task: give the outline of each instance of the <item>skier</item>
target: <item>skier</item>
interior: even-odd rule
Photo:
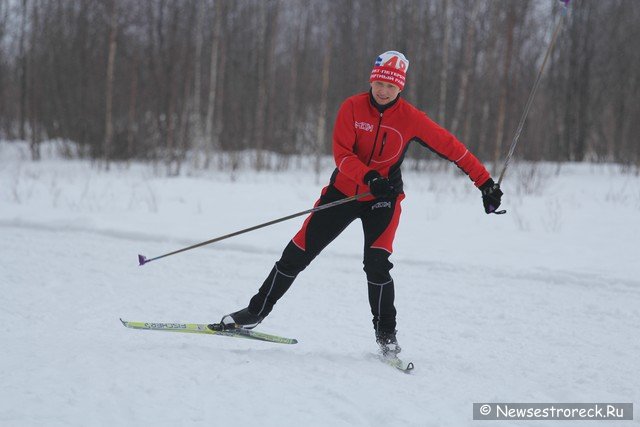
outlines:
[[[427,115],[399,96],[404,87],[409,62],[401,52],[388,51],[378,56],[370,76],[370,91],[347,98],[340,107],[335,123],[333,137],[333,153],[337,166],[315,206],[321,205],[361,193],[370,192],[369,196],[314,213],[307,217],[302,227],[285,248],[282,255],[246,308],[224,316],[220,322],[224,329],[251,329],[258,325],[272,310],[276,302],[284,295],[300,272],[357,217],[362,221],[365,240],[363,265],[368,284],[368,292],[376,340],[384,355],[400,353],[400,348],[396,336],[396,310],[394,306],[394,283],[389,271],[393,266],[389,259],[401,211],[400,205],[404,197],[400,166],[411,141],[416,141],[454,163],[468,175],[481,192],[486,213],[492,213],[499,207],[503,193],[480,161],[454,136],[431,120]]]

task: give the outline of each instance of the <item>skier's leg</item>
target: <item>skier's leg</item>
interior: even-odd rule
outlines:
[[[393,265],[388,259],[390,254],[382,249],[369,249],[365,251],[364,266],[367,276],[369,301],[373,318],[373,325],[376,332],[382,331],[389,332],[395,331],[396,325],[396,310],[394,304],[395,295],[394,286],[394,282],[389,272]]]
[[[400,204],[405,194],[400,194],[397,198],[385,199],[380,199],[370,202],[370,207],[362,213],[362,220],[365,237],[364,260],[364,270],[367,276],[369,300],[373,319],[373,324],[377,337],[391,334],[395,342],[396,316],[396,310],[394,304],[395,295],[394,284],[390,271],[393,266],[389,259],[393,249],[392,245],[398,225],[401,212]]]
[[[305,221],[301,229],[287,245],[280,259],[275,265],[261,286],[257,294],[252,297],[248,308],[250,312],[262,318],[266,317],[271,311],[276,302],[284,295],[300,272],[305,269],[320,252],[344,230],[357,216],[359,202],[353,201],[311,214]],[[323,188],[322,197],[316,202],[316,206],[332,202],[347,197],[332,186]]]
[[[251,299],[248,307],[249,311],[262,318],[266,317],[271,311],[276,302],[282,297],[289,288],[295,279],[298,273],[304,269],[312,260],[314,255],[298,248],[291,240],[284,250],[280,260],[276,262],[274,266],[258,291]]]

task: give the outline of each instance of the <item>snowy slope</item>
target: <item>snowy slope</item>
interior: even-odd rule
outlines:
[[[400,340],[404,356],[417,365],[412,375],[404,375],[377,362],[361,260],[362,242],[360,224],[353,224],[304,272],[260,329],[300,339],[295,347],[208,336],[177,335],[124,329],[118,320],[210,322],[245,305],[302,222],[301,218],[139,267],[136,254],[152,256],[311,207],[321,188],[311,173],[299,170],[283,173],[242,173],[233,180],[225,172],[166,178],[141,165],[102,172],[81,161],[64,161],[51,156],[39,163],[27,162],[23,145],[0,143],[0,343],[0,426],[254,425],[269,426],[472,426],[472,402],[640,402],[638,383],[640,307],[640,179],[607,165],[515,166],[504,181],[506,216],[484,215],[478,191],[454,169],[424,174],[405,172],[407,196],[393,256]],[[542,425],[538,423],[503,422],[499,425]],[[531,172],[538,184],[525,189]]]

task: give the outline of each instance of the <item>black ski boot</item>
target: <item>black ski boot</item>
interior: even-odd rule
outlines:
[[[219,324],[215,324],[215,330],[224,330],[245,329],[247,330],[255,328],[264,318],[250,312],[248,308],[245,308],[236,312],[223,316]]]
[[[388,357],[392,357],[396,355],[401,352],[401,348],[398,344],[396,337],[397,331],[387,332],[380,331],[376,331],[376,341],[380,347],[381,352],[383,356]]]

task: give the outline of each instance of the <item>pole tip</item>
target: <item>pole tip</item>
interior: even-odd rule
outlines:
[[[141,266],[148,262],[147,258],[143,255],[139,254],[138,255],[139,266]]]

